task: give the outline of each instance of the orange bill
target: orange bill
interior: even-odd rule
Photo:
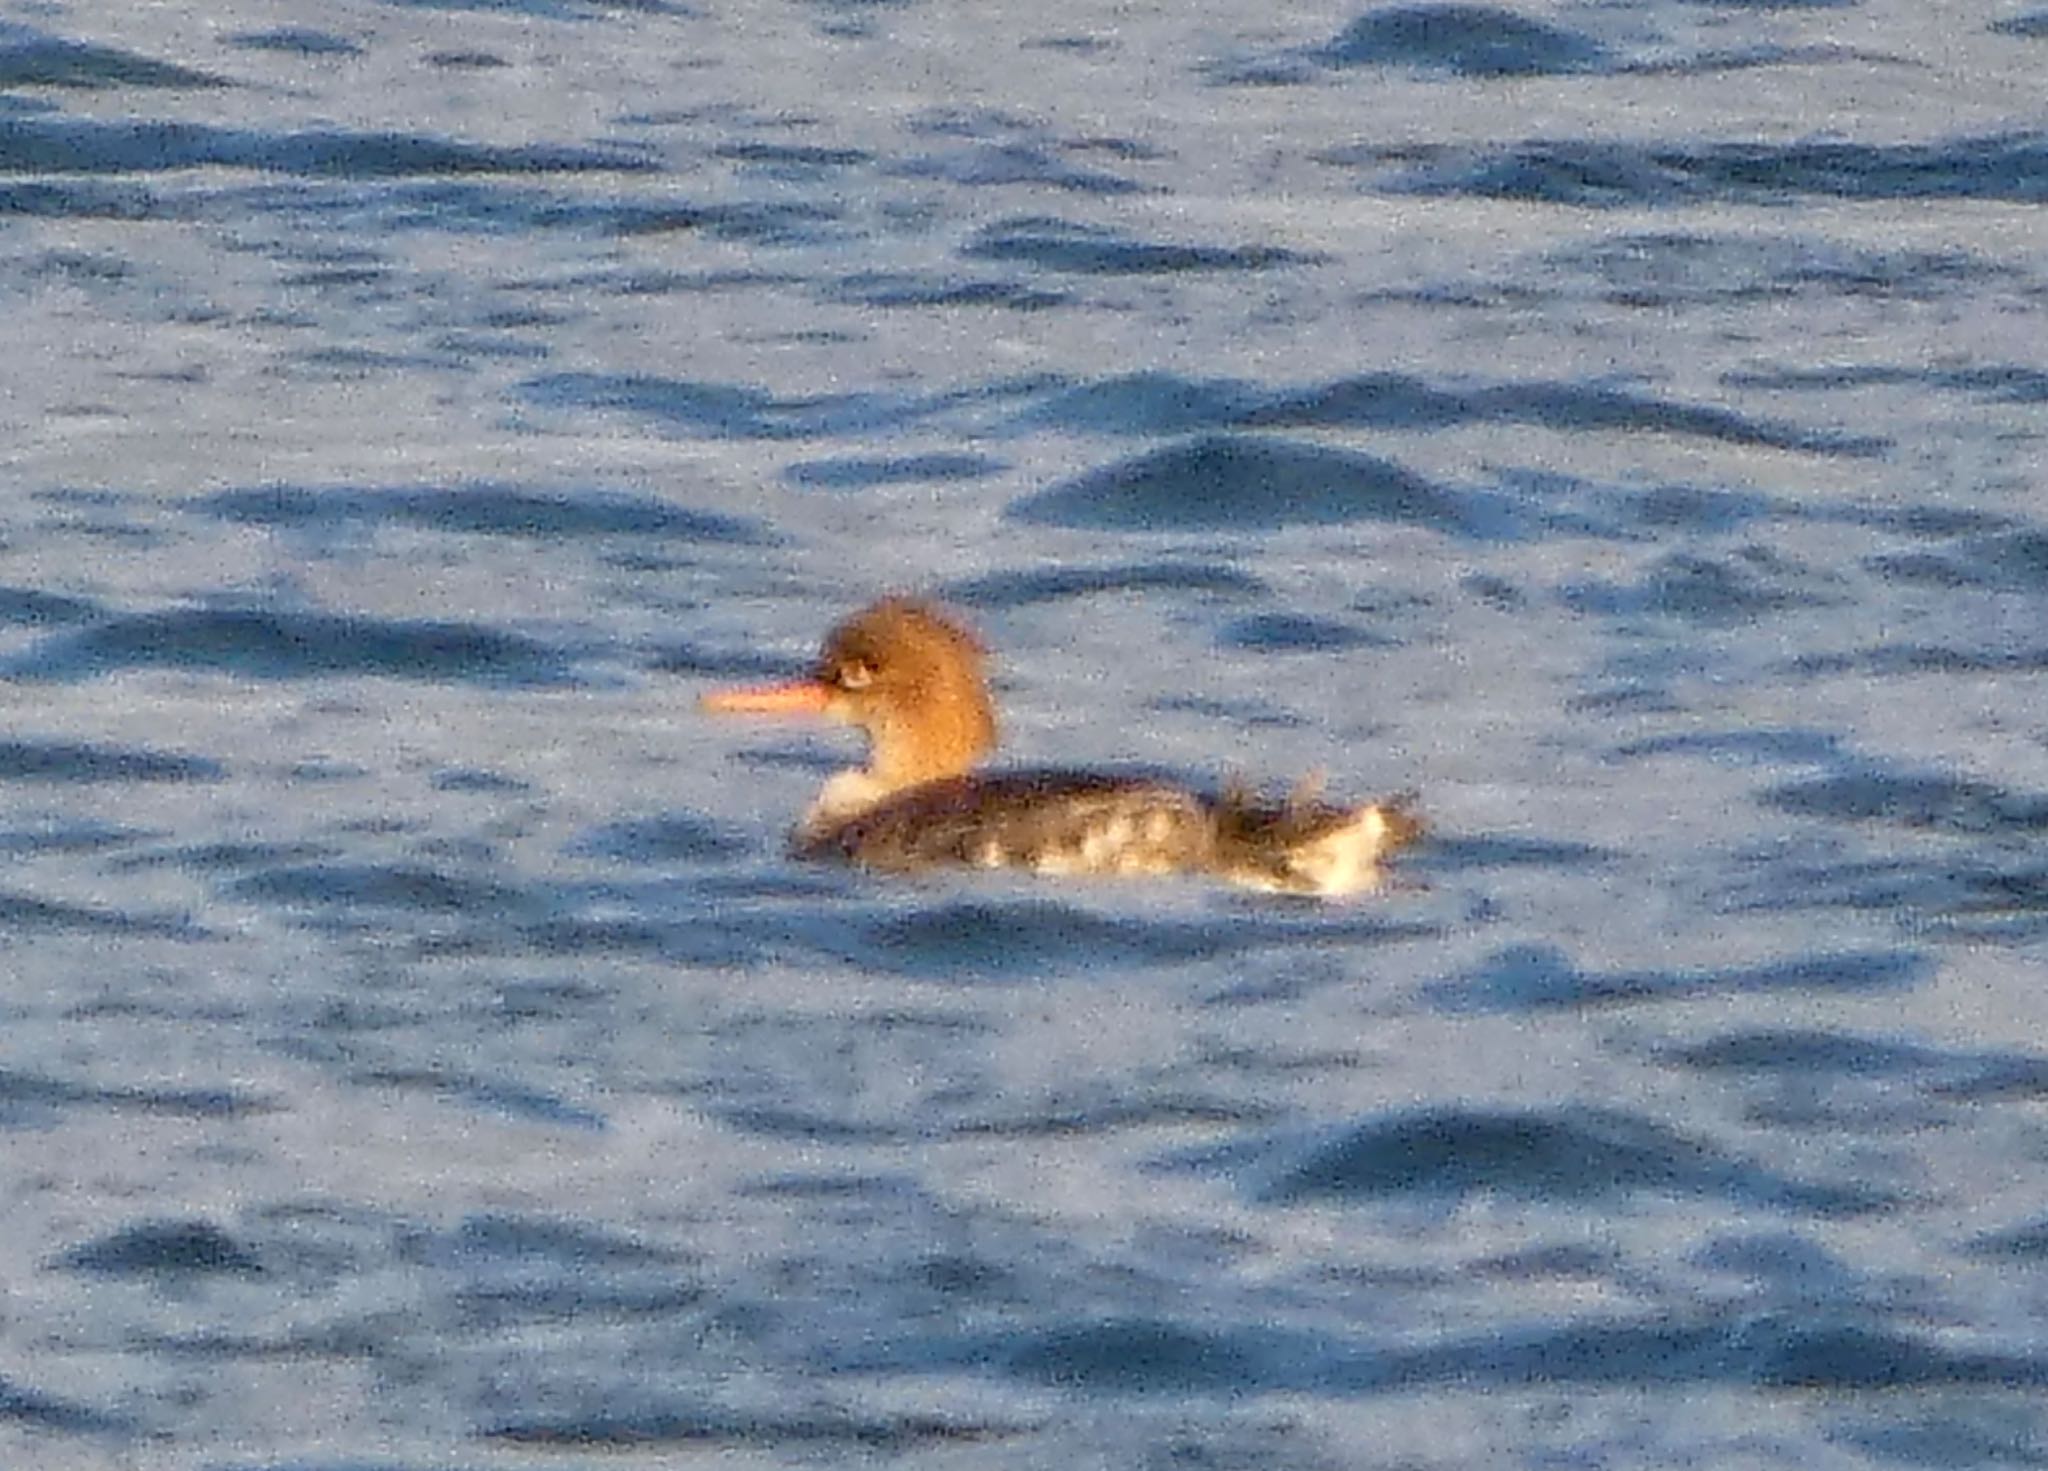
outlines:
[[[700,698],[700,708],[708,712],[754,714],[823,714],[833,692],[832,687],[817,680],[799,680],[786,683],[709,691]]]

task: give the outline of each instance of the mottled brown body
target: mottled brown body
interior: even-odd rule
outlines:
[[[1214,822],[1209,807],[1193,794],[1159,782],[1082,772],[1021,771],[944,779],[903,790],[815,835],[799,834],[793,848],[803,858],[842,860],[879,871],[908,872],[944,866],[1020,867],[1047,874],[1162,874],[1206,867],[1213,842]]]
[[[1293,797],[1279,805],[1261,803],[1234,789],[1213,800],[1159,781],[1082,772],[1029,770],[945,779],[904,790],[833,826],[796,835],[792,851],[805,859],[841,861],[880,872],[909,873],[947,867],[1020,868],[1041,874],[1128,876],[1208,873],[1245,887],[1288,893],[1351,893],[1377,885],[1379,860],[1420,837],[1422,823],[1396,803],[1344,808]]]

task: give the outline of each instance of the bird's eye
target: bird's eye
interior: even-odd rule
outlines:
[[[848,690],[857,690],[864,689],[872,683],[873,673],[870,667],[863,663],[854,662],[841,666],[838,672],[837,682],[841,688]]]

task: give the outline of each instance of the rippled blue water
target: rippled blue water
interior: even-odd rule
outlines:
[[[937,1467],[2011,1466],[2048,1462],[2048,700],[2046,10],[1859,0],[1581,5],[598,4],[593,0],[236,0],[190,8],[56,0],[0,21],[0,392],[6,496],[0,499],[0,950],[0,1463],[41,1467],[391,1468],[880,1462]],[[849,746],[829,734],[699,719],[707,684],[794,669],[836,616],[893,587],[957,603],[996,647],[1013,756],[1418,794],[1437,831],[1390,893],[1324,907],[1173,884],[1065,885],[977,875],[891,884],[785,861],[782,831]]]

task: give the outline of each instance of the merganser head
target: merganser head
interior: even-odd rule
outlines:
[[[790,683],[713,692],[702,698],[703,709],[723,713],[796,713],[817,715],[864,730],[870,742],[869,765],[850,783],[834,779],[842,789],[836,801],[830,788],[822,802],[839,811],[863,806],[904,787],[965,773],[996,745],[997,730],[983,670],[983,647],[959,621],[926,602],[892,595],[845,619],[828,633],[810,677]]]

